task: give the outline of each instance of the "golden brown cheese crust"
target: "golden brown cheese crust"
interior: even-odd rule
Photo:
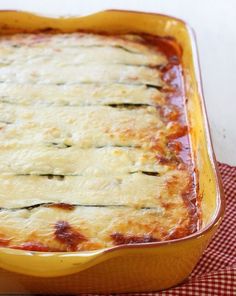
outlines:
[[[68,251],[91,250],[123,244],[145,243],[169,240],[186,236],[196,231],[198,220],[194,182],[187,127],[184,109],[180,56],[172,40],[147,36],[130,35],[112,36],[87,33],[55,34],[36,33],[38,34],[20,34],[0,37],[0,237],[0,246],[36,251]]]

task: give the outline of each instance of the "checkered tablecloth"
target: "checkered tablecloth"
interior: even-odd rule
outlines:
[[[192,296],[216,296],[220,295],[225,296],[236,296],[236,167],[232,167],[228,165],[219,163],[219,167],[223,182],[223,186],[226,198],[226,211],[224,219],[216,235],[203,255],[200,261],[192,273],[188,281],[177,287],[164,291],[156,293],[131,294],[138,296]]]

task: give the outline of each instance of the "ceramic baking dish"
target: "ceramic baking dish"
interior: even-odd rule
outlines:
[[[196,170],[199,180],[199,195],[201,199],[202,225],[201,230],[188,237],[167,242],[159,242],[142,244],[126,245],[88,252],[60,253],[43,253],[0,248],[0,294],[19,293],[48,293],[52,294],[101,293],[155,291],[168,288],[182,282],[188,277],[210,241],[222,219],[224,208],[224,198],[216,163],[212,147],[202,93],[195,41],[192,30],[182,21],[169,16],[157,14],[114,10],[101,12],[89,16],[65,18],[51,18],[18,11],[0,11],[0,33],[45,30],[51,28],[58,29],[63,32],[72,32],[76,30],[115,33],[146,33],[154,35],[174,37],[183,49],[182,63],[184,75],[187,114],[190,131],[191,143]]]

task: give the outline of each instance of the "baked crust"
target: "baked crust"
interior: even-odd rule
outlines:
[[[123,244],[142,243],[162,241],[184,237],[197,230],[198,220],[198,210],[196,202],[196,183],[191,156],[184,102],[184,93],[181,70],[181,57],[172,40],[158,37],[131,35],[115,36],[87,33],[56,34],[46,33],[34,33],[0,37],[0,185],[0,244],[7,247],[37,251],[70,251],[91,250]]]

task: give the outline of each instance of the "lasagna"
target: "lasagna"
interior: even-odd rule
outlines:
[[[71,33],[49,32],[38,32],[34,34],[22,33],[0,36],[0,246],[25,250],[53,252],[80,251],[88,251],[120,245],[159,242],[182,238],[194,233],[198,228],[199,220],[195,177],[194,172],[189,139],[189,130],[186,118],[181,62],[181,49],[175,41],[169,38],[130,34],[124,35],[109,35],[80,32]]]

